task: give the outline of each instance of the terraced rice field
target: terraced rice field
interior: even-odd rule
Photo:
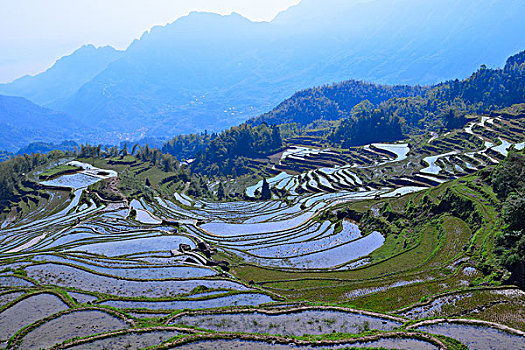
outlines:
[[[287,191],[291,195],[305,193],[334,192],[341,190],[357,191],[366,190],[380,190],[384,188],[402,188],[407,186],[430,187],[474,172],[482,168],[499,163],[508,153],[509,148],[524,149],[524,127],[520,120],[504,119],[500,117],[479,117],[466,125],[464,129],[441,135],[435,134],[415,148],[408,143],[388,144],[373,144],[348,150],[320,149],[301,146],[292,146],[282,154],[281,161],[273,168],[280,173],[268,179],[271,188]],[[252,197],[256,196],[262,185],[261,181],[247,189],[246,194]]]
[[[81,177],[58,178],[45,183],[49,197],[32,210],[4,222],[0,231],[0,346],[11,349],[54,348],[83,349],[123,348],[242,349],[299,349],[365,347],[416,349],[461,348],[460,342],[474,349],[485,349],[494,344],[516,349],[525,348],[525,295],[514,287],[497,287],[481,285],[482,273],[476,269],[475,259],[486,251],[486,243],[500,223],[490,203],[495,197],[472,176],[461,177],[500,161],[511,146],[523,147],[523,123],[496,117],[471,122],[464,130],[445,135],[433,135],[424,143],[375,144],[352,150],[313,149],[297,145],[284,152],[269,185],[286,193],[281,200],[214,203],[182,194],[155,197],[152,202],[140,197],[129,202],[98,204],[83,195],[88,185],[114,173],[86,165]],[[483,218],[478,219],[436,214],[423,225],[409,213],[431,207],[450,194],[470,200]],[[255,196],[263,182],[248,187],[246,194]],[[428,317],[436,322],[421,322]]]

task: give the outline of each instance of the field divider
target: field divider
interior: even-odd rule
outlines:
[[[402,323],[407,322],[407,319],[401,317],[369,311],[343,307],[333,306],[302,306],[300,307],[267,309],[265,308],[249,308],[230,310],[222,309],[213,311],[207,310],[199,310],[185,311],[169,317],[165,322],[167,324],[175,320],[184,316],[209,315],[214,315],[237,313],[260,313],[270,316],[296,313],[304,311],[317,311],[321,310],[326,311],[337,311],[358,314],[380,318]]]
[[[239,340],[261,342],[272,344],[280,344],[298,346],[316,346],[349,345],[376,341],[387,338],[405,338],[423,340],[431,343],[437,346],[441,349],[446,350],[450,349],[445,343],[435,336],[423,333],[415,333],[405,331],[395,332],[382,333],[351,338],[345,338],[334,340],[307,340],[260,334],[228,333],[203,333],[177,339],[177,340],[151,348],[157,350],[171,349],[175,347],[199,341],[224,340]]]

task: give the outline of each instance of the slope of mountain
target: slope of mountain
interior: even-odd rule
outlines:
[[[92,45],[85,45],[70,55],[61,58],[50,68],[43,73],[33,76],[25,76],[14,81],[8,84],[0,84],[0,94],[15,96],[22,96],[37,104],[52,107],[58,104],[72,95],[84,84],[91,80],[111,63],[120,57],[123,53],[109,46],[96,48]]]
[[[82,138],[84,132],[90,130],[83,127],[81,122],[64,113],[55,111],[41,107],[23,98],[0,95],[0,149],[15,152],[21,148],[34,141],[47,142],[54,142],[66,139]]]
[[[323,148],[327,146],[347,148],[379,142],[391,142],[432,133],[461,129],[471,118],[468,114],[483,113],[488,114],[496,109],[507,107],[525,102],[525,50],[510,57],[503,68],[493,69],[482,67],[466,79],[449,81],[430,87],[408,86],[389,86],[351,81],[303,90],[282,102],[276,108],[237,127],[233,127],[219,134],[197,134],[177,136],[164,144],[162,150],[180,160],[194,158],[191,168],[207,175],[251,173],[256,166],[252,161],[270,154],[286,144],[313,145]],[[281,134],[277,138],[277,133],[283,133],[287,141],[283,143]],[[273,125],[270,133],[268,125]]]
[[[267,23],[253,23],[238,15],[223,16],[212,14],[194,13],[165,27],[155,27],[130,46],[122,59],[116,62],[83,87],[68,102],[62,110],[85,117],[91,124],[109,129],[130,131],[146,129],[155,136],[177,132],[190,132],[199,130],[203,126],[213,129],[222,129],[226,125],[243,121],[244,117],[232,118],[231,114],[223,111],[234,105],[228,101],[237,100],[240,106],[256,105],[261,98],[255,89],[257,78],[250,64],[252,58],[249,54],[261,37],[262,29]],[[242,85],[242,92],[237,90],[237,85]]]
[[[487,0],[482,3],[472,0],[371,0],[367,1],[319,0],[303,0],[300,4],[282,13],[269,23],[254,23],[236,14],[225,16],[206,13],[193,13],[163,27],[155,27],[137,40],[115,61],[77,90],[70,98],[49,103],[52,107],[83,118],[90,126],[102,127],[112,132],[126,133],[137,139],[147,136],[162,136],[207,130],[218,131],[239,123],[268,110],[296,91],[304,88],[352,78],[386,84],[429,84],[458,77],[465,77],[481,65],[499,66],[509,55],[525,48],[525,24],[520,16],[525,10],[525,2],[518,0]],[[28,97],[29,86],[26,92],[20,90],[18,94]]]
[[[30,154],[40,153],[41,154],[46,154],[52,151],[58,150],[63,151],[75,151],[75,149],[79,149],[80,145],[73,141],[64,141],[58,144],[41,142],[36,142],[32,143],[21,149],[16,153],[17,155]]]
[[[409,108],[416,101],[420,102],[421,112],[436,115],[442,110],[452,107],[463,111],[480,112],[487,112],[493,109],[506,107],[515,104],[525,102],[525,51],[509,57],[503,69],[494,69],[482,67],[465,80],[452,80],[428,87],[408,86],[387,86],[358,82],[353,80],[327,86],[317,87],[300,91],[284,101],[271,111],[248,121],[253,124],[265,123],[270,124],[297,123],[307,125],[317,120],[327,120],[348,119],[356,113],[353,109],[365,99],[374,107],[384,111],[387,116],[403,117],[407,121],[420,122],[413,110]],[[419,99],[404,99],[410,97],[418,97]]]
[[[307,89],[297,92],[291,97],[285,100],[272,110],[248,121],[253,124],[259,124],[263,123],[272,124],[298,123],[303,125],[307,125],[317,120],[334,120],[349,117],[352,109],[362,101],[367,100],[374,105],[378,105],[383,102],[393,98],[410,97],[422,95],[428,91],[428,87],[398,85],[394,86],[381,85],[351,80],[335,84]]]

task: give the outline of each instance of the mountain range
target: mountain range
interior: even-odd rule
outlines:
[[[47,71],[35,76],[27,76],[8,84],[0,84],[0,94],[23,97],[46,108],[60,111],[65,120],[80,121],[85,131],[78,140],[71,136],[50,141],[69,139],[103,143],[154,136],[159,137],[209,130],[219,131],[270,110],[281,101],[301,89],[349,79],[388,84],[428,85],[449,79],[464,78],[483,64],[493,67],[502,65],[507,57],[525,48],[525,24],[521,14],[525,13],[525,2],[518,0],[304,0],[297,5],[283,12],[270,22],[253,22],[235,13],[225,16],[207,13],[193,13],[165,26],[157,26],[146,32],[124,51],[86,46],[59,60]],[[11,129],[18,130],[17,119],[12,118]],[[0,141],[0,149],[7,149],[5,141]]]
[[[0,149],[15,153],[16,151],[32,142],[49,142],[74,138],[83,138],[86,129],[82,122],[73,118],[65,113],[54,111],[35,104],[28,100],[21,97],[13,97],[0,95]]]

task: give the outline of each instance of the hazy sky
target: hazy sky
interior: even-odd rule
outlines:
[[[301,1],[299,0],[0,0],[0,75],[0,82],[7,82],[26,74],[35,74],[48,68],[59,58],[72,52],[84,44],[93,44],[97,46],[111,45],[119,49],[125,49],[133,39],[137,38],[146,30],[155,25],[170,23],[192,11],[205,11],[226,14],[237,12],[254,21],[268,21],[281,11]]]

